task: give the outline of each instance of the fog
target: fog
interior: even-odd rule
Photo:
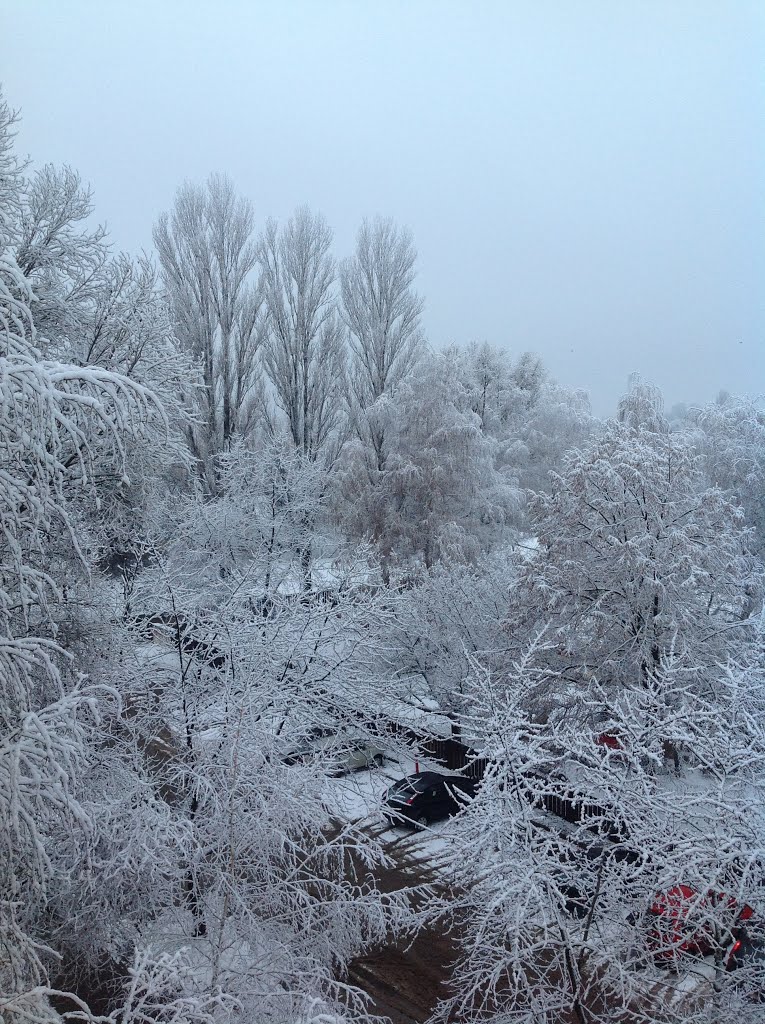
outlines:
[[[765,390],[763,282],[765,278],[765,95],[761,79],[765,41],[765,9],[757,2],[552,3],[282,3],[2,2],[0,34],[6,43],[0,70],[5,96],[24,115],[17,144],[37,162],[70,162],[94,186],[97,215],[108,223],[115,247],[134,251],[150,246],[152,225],[184,179],[200,181],[212,171],[226,171],[262,217],[284,218],[301,202],[323,212],[336,232],[336,255],[347,253],[361,217],[380,212],[412,227],[419,253],[418,289],[426,296],[425,329],[434,347],[477,339],[539,353],[558,380],[590,391],[595,412],[611,412],[633,369],[663,387],[666,403],[711,399],[720,388],[751,393]]]

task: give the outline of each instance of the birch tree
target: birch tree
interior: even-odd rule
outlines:
[[[632,373],[629,378],[628,390],[619,400],[617,411],[617,421],[633,429],[643,428],[659,433],[668,433],[669,424],[664,414],[664,401],[660,390],[652,383],[643,379],[639,373]]]

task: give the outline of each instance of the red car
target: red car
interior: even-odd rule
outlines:
[[[687,885],[681,884],[656,895],[649,909],[653,921],[647,937],[649,947],[657,964],[672,966],[679,955],[710,956],[722,949],[726,967],[735,965],[732,959],[746,933],[743,924],[752,918],[754,911],[748,904],[739,905],[733,897],[710,890],[704,895]]]

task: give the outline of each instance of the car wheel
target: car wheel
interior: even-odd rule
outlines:
[[[427,815],[423,813],[415,819],[415,827],[422,829],[427,828],[429,824],[429,820]]]
[[[379,753],[373,756],[373,761],[374,765],[381,768],[384,766],[385,760],[385,756],[383,753]]]

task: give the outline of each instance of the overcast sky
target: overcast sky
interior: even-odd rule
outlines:
[[[0,78],[8,101],[23,111],[18,147],[38,161],[70,162],[94,187],[98,216],[108,223],[115,246],[133,251],[150,245],[152,223],[185,178],[201,182],[211,171],[225,171],[254,204],[258,219],[286,217],[301,202],[322,211],[336,231],[336,254],[348,253],[362,216],[384,213],[412,227],[420,255],[418,286],[426,298],[425,330],[434,346],[477,339],[539,353],[560,382],[589,390],[596,413],[611,413],[632,369],[663,387],[667,403],[711,399],[720,388],[753,394],[765,391],[765,4],[760,0],[557,0],[445,1],[239,0],[0,0]]]

